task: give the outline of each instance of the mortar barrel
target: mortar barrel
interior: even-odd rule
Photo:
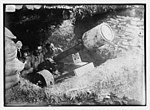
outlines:
[[[68,56],[77,52],[81,50],[83,47],[82,43],[80,43],[72,47],[67,50],[66,50],[58,55],[54,57],[54,61],[57,62]]]
[[[107,42],[110,43],[114,38],[114,34],[110,26],[106,23],[103,23],[99,25],[84,33],[82,37],[82,42],[81,42],[78,44],[67,50],[66,50],[58,55],[54,57],[54,61],[57,62],[68,56],[77,52],[84,48],[87,48],[88,50],[92,50],[96,49],[101,46],[107,43]]]

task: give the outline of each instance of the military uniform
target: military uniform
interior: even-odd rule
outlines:
[[[38,65],[43,62],[44,62],[44,57],[42,53],[38,54],[40,55],[32,55],[31,60],[32,67],[36,70],[38,70]]]

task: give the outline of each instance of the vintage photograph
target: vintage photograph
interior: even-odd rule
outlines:
[[[146,4],[3,4],[3,17],[4,25],[3,23],[4,61],[4,106],[8,107],[29,106],[27,107],[40,106],[44,107],[51,106],[146,106],[146,61]]]

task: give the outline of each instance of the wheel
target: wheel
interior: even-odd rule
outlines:
[[[52,73],[45,69],[36,73],[39,74],[44,78],[44,79],[46,83],[46,85],[47,87],[53,85],[54,83],[54,78],[52,74]],[[40,81],[39,82],[40,84]]]

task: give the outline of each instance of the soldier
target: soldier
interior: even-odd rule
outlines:
[[[33,67],[35,70],[36,72],[38,69],[38,65],[43,62],[44,62],[44,57],[42,51],[42,46],[40,45],[38,45],[36,49],[33,53],[32,57],[32,61]]]
[[[23,49],[23,57],[21,59],[22,62],[25,62],[25,66],[23,71],[21,72],[21,76],[24,77],[28,76],[26,75],[33,72],[34,70],[32,62],[32,58],[29,52],[29,47],[28,46],[24,46]]]
[[[43,62],[40,66],[39,64],[39,68],[42,67],[43,67],[48,70],[55,75],[57,75],[57,74],[56,70],[57,72],[56,68],[56,64],[53,59],[54,53],[54,52],[49,43],[47,43],[46,46],[47,51],[45,55],[44,56],[44,64]]]
[[[56,69],[58,69],[60,75],[61,73],[62,75],[64,64],[61,62],[56,62],[53,60],[54,56],[58,55],[60,53],[64,51],[60,48],[55,47],[53,43],[49,44],[50,43],[46,44],[47,53],[44,55],[45,60],[49,60],[52,64],[54,64]]]
[[[60,53],[64,51],[60,48],[58,47],[55,47],[53,43],[52,42],[50,45],[50,48],[52,48],[54,56],[58,55]]]
[[[48,59],[52,60],[54,55],[54,51],[52,47],[51,48],[51,44],[47,43],[46,46],[47,51],[44,56],[45,61],[47,59]]]
[[[42,46],[40,45],[38,45],[36,49],[34,51],[32,55],[28,54],[29,53],[27,48],[26,52],[25,50],[24,52],[24,56],[26,60],[24,61],[26,61],[26,65],[25,66],[24,71],[22,71],[22,76],[23,76],[31,82],[37,85],[41,85],[39,86],[41,87],[45,86],[45,82],[42,76],[38,74],[38,72],[44,69],[44,65],[42,65],[44,62],[42,51]]]

